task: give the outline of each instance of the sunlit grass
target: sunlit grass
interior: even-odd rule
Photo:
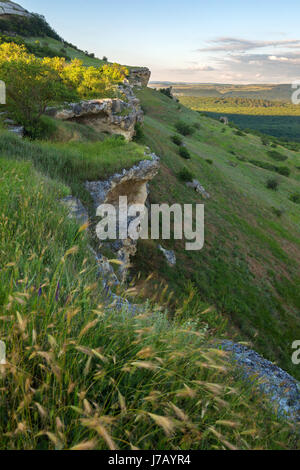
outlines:
[[[243,449],[296,447],[297,443],[290,427],[277,421],[252,390],[233,378],[232,372],[224,353],[213,348],[205,332],[189,326],[170,323],[165,313],[149,304],[145,314],[134,317],[107,304],[102,293],[101,282],[96,280],[96,268],[88,250],[86,233],[68,219],[65,209],[58,203],[59,198],[67,193],[66,187],[37,173],[30,163],[15,162],[0,158],[0,287],[0,336],[7,346],[7,365],[0,368],[0,449]]]

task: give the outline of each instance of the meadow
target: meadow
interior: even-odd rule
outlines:
[[[210,200],[205,201],[206,227],[206,240],[204,249],[198,253],[186,252],[180,241],[161,242],[164,247],[175,250],[180,270],[169,268],[161,259],[154,242],[141,242],[135,262],[135,270],[145,273],[155,272],[157,285],[164,279],[165,285],[178,296],[182,291],[188,295],[189,283],[196,292],[196,297],[214,306],[227,322],[229,330],[236,339],[249,341],[261,353],[299,378],[299,369],[292,364],[290,358],[290,346],[294,338],[300,335],[299,313],[300,309],[298,260],[300,247],[299,240],[299,206],[291,200],[292,194],[300,192],[300,152],[290,150],[279,141],[266,143],[260,136],[242,133],[236,129],[194,112],[156,91],[148,90],[137,92],[146,114],[143,143],[148,144],[162,158],[162,168],[159,176],[151,183],[150,196],[151,202],[184,203],[198,203],[204,201],[181,180],[181,171],[186,168],[193,178],[197,178],[211,196]],[[179,147],[173,141],[172,135],[178,134],[177,126],[179,119],[192,129],[191,134],[181,138],[190,155],[189,161],[179,156]],[[276,191],[268,188],[268,181],[275,178],[279,185]],[[288,177],[275,172],[275,167],[287,167]],[[274,160],[274,146],[285,161],[281,162]],[[154,281],[153,292],[157,288]]]
[[[88,248],[87,226],[80,227],[69,218],[59,199],[69,193],[69,188],[55,179],[38,172],[33,163],[6,157],[2,149],[0,161],[0,191],[1,213],[0,250],[0,302],[1,308],[0,333],[7,346],[7,366],[0,366],[1,397],[0,448],[7,450],[71,450],[204,449],[281,449],[297,447],[297,440],[290,431],[294,428],[277,419],[267,404],[250,386],[234,375],[225,353],[215,347],[212,338],[200,316],[196,323],[170,322],[166,312],[148,302],[143,315],[134,317],[108,302],[97,278],[97,268]],[[119,294],[132,299],[132,288]],[[40,158],[47,154],[40,148]]]

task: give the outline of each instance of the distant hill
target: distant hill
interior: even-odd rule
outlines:
[[[267,84],[238,85],[222,84],[202,84],[174,83],[168,82],[168,86],[173,86],[174,94],[186,96],[203,97],[211,96],[212,97],[237,97],[253,99],[259,99],[279,101],[290,101],[292,92],[290,84],[281,84],[277,85]],[[166,86],[166,82],[152,82],[150,86],[153,88],[160,88]]]

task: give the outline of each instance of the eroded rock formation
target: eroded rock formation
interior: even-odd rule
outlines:
[[[128,86],[126,92],[130,99],[126,96],[127,102],[117,98],[113,99],[99,99],[83,101],[76,103],[71,103],[62,109],[56,108],[49,108],[46,113],[59,120],[70,121],[75,121],[93,127],[96,131],[122,135],[128,140],[131,140],[135,133],[135,127],[138,122],[142,122],[143,118],[143,113],[139,104],[139,100],[132,96]]]
[[[112,204],[116,209],[117,215],[119,210],[119,198],[127,196],[128,211],[133,204],[137,204],[145,206],[148,195],[148,182],[154,178],[159,170],[160,160],[155,154],[150,154],[148,160],[142,161],[128,170],[123,170],[122,174],[115,174],[106,181],[87,182],[86,187],[93,198],[95,209],[102,204]],[[130,263],[130,258],[136,254],[137,244],[134,240],[128,238],[124,240],[115,240],[110,243],[110,248],[116,252],[118,259],[123,263],[120,269],[123,280],[126,276],[127,270]],[[130,218],[128,218],[128,223],[130,222]]]
[[[147,87],[151,76],[151,72],[148,68],[144,67],[145,68],[134,68],[130,69],[128,79],[129,83],[133,86],[143,87]]]
[[[299,422],[300,416],[300,383],[289,374],[271,362],[265,359],[256,352],[242,345],[227,340],[222,342],[222,349],[232,353],[232,357],[241,371],[243,377],[247,380],[256,384],[260,392],[268,397],[276,411],[281,418],[286,418],[289,420]]]

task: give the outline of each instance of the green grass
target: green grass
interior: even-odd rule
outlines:
[[[69,46],[63,46],[63,45],[62,42],[52,38],[46,37],[33,37],[29,38],[25,38],[25,42],[29,44],[34,44],[37,40],[42,46],[47,44],[49,48],[50,48],[55,52],[59,52],[63,47],[66,52],[65,53],[71,60],[76,58],[82,60],[83,64],[87,66],[93,66],[98,67],[103,65],[107,63],[100,59],[90,57],[82,51],[81,51]]]
[[[226,97],[228,98],[201,97],[181,96],[180,101],[186,106],[192,109],[201,111],[228,114],[239,114],[263,116],[300,116],[300,107],[287,101],[273,101],[238,98]]]
[[[213,197],[205,202],[206,220],[206,240],[204,249],[198,253],[186,252],[183,243],[177,241],[161,242],[164,246],[175,250],[177,258],[177,269],[170,269],[157,254],[156,242],[141,242],[135,263],[135,271],[154,272],[159,281],[163,278],[170,289],[177,293],[182,291],[187,280],[192,280],[200,299],[216,306],[217,310],[229,321],[229,330],[236,338],[250,340],[258,351],[299,378],[299,369],[291,363],[291,343],[300,336],[299,260],[300,256],[299,226],[300,222],[299,206],[290,200],[291,195],[299,192],[300,182],[299,162],[300,154],[278,145],[277,150],[288,159],[283,163],[290,171],[289,178],[278,174],[279,191],[270,191],[266,186],[267,181],[274,176],[275,172],[252,165],[249,161],[267,162],[274,167],[274,161],[269,153],[270,147],[263,145],[260,138],[250,134],[243,136],[236,135],[235,130],[216,121],[205,117],[171,101],[159,93],[152,90],[144,90],[137,93],[146,112],[144,131],[144,140],[162,159],[162,168],[159,176],[151,183],[150,198],[154,203],[192,203],[203,202],[200,197],[178,179],[178,174],[185,166]],[[192,157],[190,161],[183,161],[178,154],[178,147],[171,141],[178,119],[192,126],[197,122],[202,126],[195,134],[184,138],[186,146]],[[148,267],[143,260],[147,252]],[[212,160],[213,165],[207,165],[206,159]]]
[[[125,168],[129,168],[138,162],[147,158],[144,153],[146,148],[133,142],[127,143],[121,136],[111,136],[102,141],[88,142],[73,141],[71,142],[38,142],[22,141],[17,137],[8,132],[0,131],[1,135],[0,142],[0,153],[5,154],[7,158],[32,161],[37,170],[70,186],[73,194],[81,197],[86,201],[87,195],[84,189],[84,185],[85,181],[105,180],[114,173]]]
[[[101,280],[96,281],[96,266],[89,253],[87,235],[68,219],[66,211],[57,201],[69,192],[66,186],[37,172],[32,163],[6,157],[1,149],[0,174],[1,229],[0,234],[0,336],[7,346],[7,365],[0,368],[0,385],[2,399],[0,405],[0,448],[4,450],[121,449],[154,449],[282,449],[298,447],[297,438],[285,424],[279,422],[253,390],[235,377],[223,353],[212,348],[203,315],[198,321],[183,324],[171,323],[162,311],[149,304],[145,314],[135,318],[110,306],[106,306],[101,287]],[[196,298],[195,310],[202,307]]]
[[[289,96],[289,101],[282,102],[276,101],[269,101],[227,97],[227,98],[204,97],[190,96],[183,95],[179,97],[181,102],[186,106],[194,110],[205,113],[209,116],[219,119],[222,116],[226,115],[230,121],[234,123],[243,129],[253,129],[259,132],[282,139],[285,139],[299,142],[300,116],[300,106],[292,104]]]

